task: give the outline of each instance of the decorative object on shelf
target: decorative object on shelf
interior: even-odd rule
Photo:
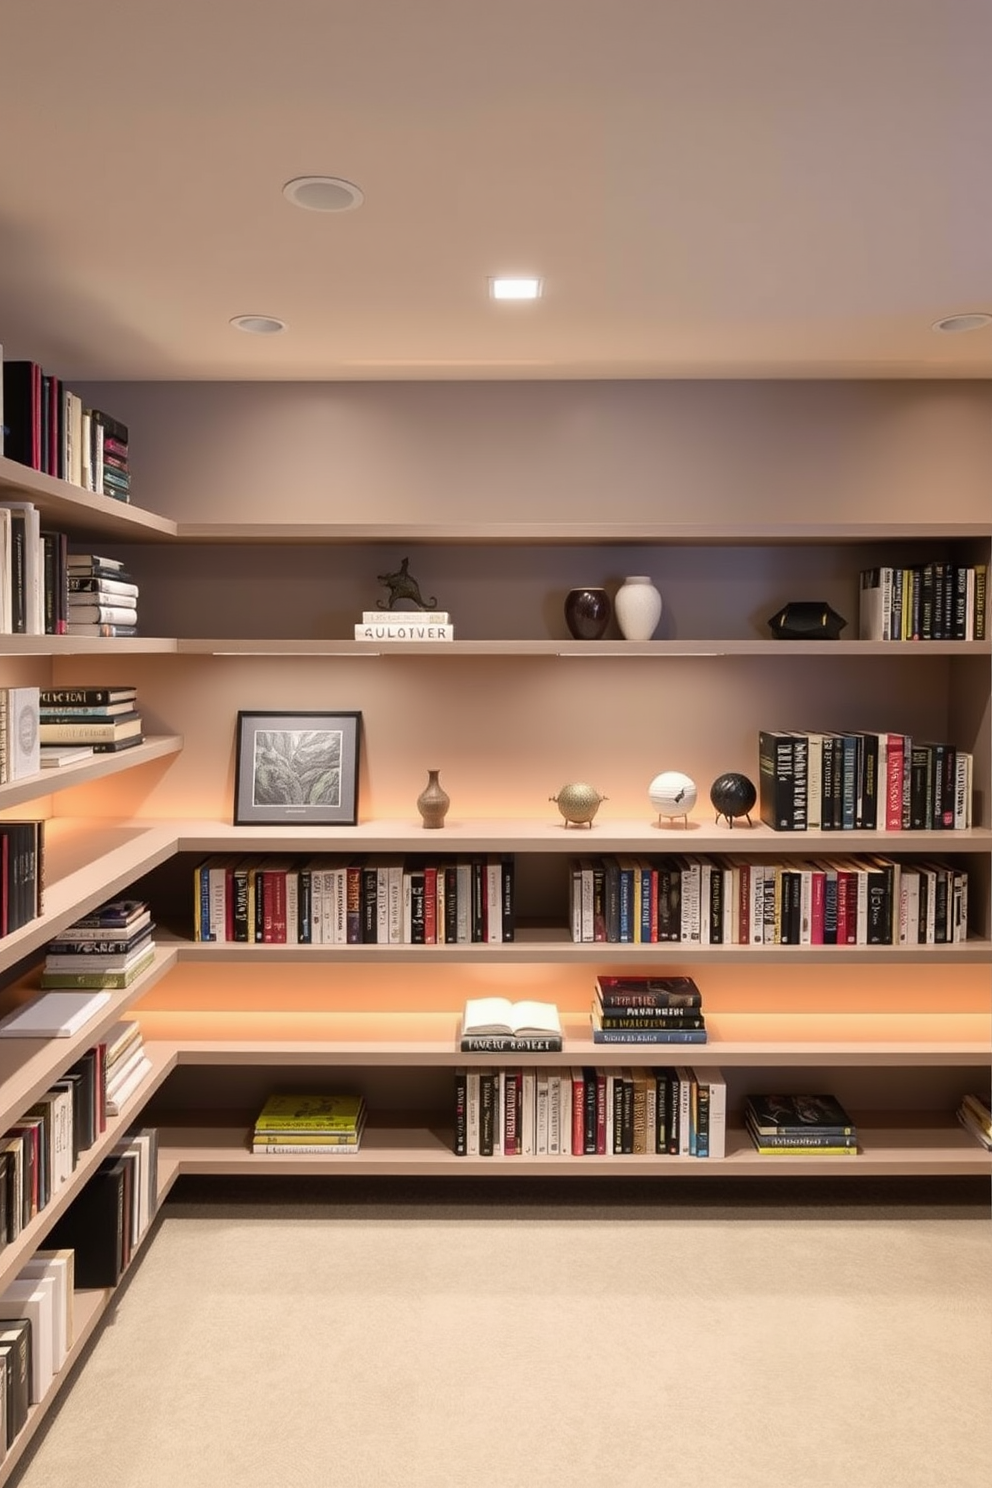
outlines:
[[[394,610],[400,601],[407,601],[419,610],[436,610],[438,601],[436,597],[423,598],[418,581],[408,573],[409,558],[404,557],[398,570],[394,572],[377,576],[378,583],[388,588],[388,598],[384,601],[380,600],[378,606],[380,610]]]
[[[686,774],[676,771],[665,771],[656,776],[651,782],[648,789],[649,798],[660,818],[664,817],[669,819],[682,818],[684,824],[688,826],[688,815],[695,805],[697,797],[697,788],[695,782]]]
[[[719,776],[713,783],[710,790],[710,799],[716,811],[716,822],[721,816],[726,817],[729,827],[733,828],[735,818],[745,817],[751,827],[750,812],[754,807],[757,799],[757,790],[752,781],[744,774],[737,772],[727,772]]]
[[[292,713],[239,711],[235,784],[234,825],[283,824],[314,826],[357,825],[358,781],[361,712],[306,712]]]
[[[602,587],[587,586],[568,590],[564,603],[564,614],[569,633],[577,640],[597,640],[603,638],[613,612],[612,602],[607,591]]]
[[[793,601],[786,604],[767,622],[775,638],[785,640],[836,640],[840,638],[840,633],[848,622],[825,601]]]
[[[557,804],[561,814],[565,819],[565,825],[591,826],[600,804],[609,798],[602,796],[589,783],[577,782],[562,787],[556,795],[548,798]]]
[[[626,577],[616,595],[614,602],[614,608],[618,624],[624,638],[631,641],[647,641],[653,637],[662,613],[662,598],[649,576],[638,575]]]
[[[417,798],[417,807],[426,829],[442,829],[450,804],[450,798],[439,782],[439,769],[428,769],[428,783]]]

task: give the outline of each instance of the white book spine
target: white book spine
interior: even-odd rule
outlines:
[[[392,863],[388,871],[389,913],[386,928],[386,936],[390,945],[403,945],[403,863]]]
[[[414,623],[405,625],[359,624],[354,625],[354,640],[363,642],[404,643],[416,642],[431,643],[442,643],[454,641],[454,627],[448,624],[426,624]]]
[[[479,1156],[480,1118],[480,1071],[478,1067],[470,1067],[467,1072],[466,1089],[467,1122],[466,1145],[466,1156]]]
[[[487,943],[494,944],[502,943],[502,864],[498,861],[486,863],[486,921]]]

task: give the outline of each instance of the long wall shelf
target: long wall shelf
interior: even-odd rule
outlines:
[[[719,657],[742,656],[790,658],[805,654],[831,658],[876,657],[888,659],[951,656],[992,656],[992,641],[869,642],[856,640],[783,642],[772,639],[696,639],[638,642],[615,640],[590,641],[481,639],[444,642],[416,641],[362,641],[332,638],[315,640],[211,639],[179,638],[174,644],[179,654],[203,654],[219,657],[361,657],[394,656],[475,657],[557,657],[563,659],[627,659],[633,657]],[[409,616],[409,623],[417,623],[416,616]]]
[[[872,1177],[904,1174],[908,1170],[919,1175],[988,1176],[992,1171],[992,1157],[952,1120],[937,1113],[883,1112],[855,1113],[859,1134],[859,1151],[856,1157],[763,1156],[756,1153],[744,1130],[734,1126],[727,1130],[727,1158],[716,1160],[666,1156],[499,1157],[475,1158],[454,1156],[452,1130],[442,1119],[430,1124],[391,1125],[370,1115],[359,1152],[326,1159],[310,1155],[253,1154],[250,1149],[248,1120],[229,1119],[227,1124],[199,1125],[160,1127],[160,1150],[186,1174],[224,1175],[279,1174],[438,1176],[561,1176],[592,1172],[599,1176],[708,1176],[833,1175]]]

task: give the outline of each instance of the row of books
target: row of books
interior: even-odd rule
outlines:
[[[915,740],[901,733],[774,731],[759,732],[759,811],[762,822],[778,831],[842,830],[962,830],[972,827],[973,755],[949,743]]]
[[[143,743],[143,721],[139,710],[136,687],[130,686],[48,689],[41,689],[39,700],[39,732],[42,749],[57,750],[64,761],[66,750],[85,748],[94,753],[115,753]]]
[[[987,633],[987,564],[981,563],[969,566],[940,561],[906,567],[875,567],[861,571],[859,593],[859,639],[872,641],[985,640]]]
[[[575,942],[664,943],[711,945],[942,945],[967,940],[969,875],[960,863],[908,860],[882,856],[786,860],[675,856],[658,859],[580,859],[574,861],[571,877],[571,934]]]
[[[256,1119],[251,1140],[251,1151],[257,1154],[343,1156],[359,1151],[367,1114],[364,1096],[357,1095],[321,1094],[316,1095],[278,1094],[269,1097]]]
[[[104,1070],[105,1046],[90,1047],[21,1117],[0,1139],[0,1247],[15,1239],[35,1215],[45,1208],[70,1179],[82,1153],[90,1148],[106,1128]]]
[[[0,502],[0,633],[39,635],[136,634],[138,586],[120,561],[98,555],[69,553],[66,533],[42,529],[40,511],[32,502],[8,500]],[[107,622],[123,628],[105,632],[91,628]]]
[[[197,941],[309,944],[452,944],[508,942],[514,940],[514,864],[511,857],[475,857],[461,861],[412,859],[396,855],[346,858],[323,854],[310,858],[211,855],[195,867],[193,878],[193,934]]]
[[[93,991],[126,988],[153,962],[155,950],[151,913],[146,901],[139,899],[123,899],[108,902],[65,928],[56,939],[49,942],[40,981],[43,989]]]
[[[973,1093],[966,1093],[963,1098],[956,1112],[957,1118],[961,1125],[987,1149],[992,1151],[992,1099]]]
[[[75,1255],[72,1249],[50,1246],[38,1251],[0,1295],[0,1462],[27,1422],[30,1407],[42,1401],[67,1360],[75,1338],[74,1311]]]
[[[133,1130],[117,1141],[64,1214],[57,1221],[49,1236],[51,1245],[73,1250],[75,1257],[75,1280],[79,1288],[109,1288],[118,1284],[156,1213],[158,1198],[158,1130],[146,1127]]]
[[[127,426],[101,410],[84,406],[81,397],[68,389],[60,378],[45,372],[39,364],[20,360],[4,360],[0,409],[0,454],[28,467],[89,490],[126,502],[130,500],[129,433]]]
[[[745,1096],[743,1107],[745,1128],[758,1152],[768,1156],[785,1155],[856,1156],[858,1151],[858,1134],[854,1121],[834,1095],[828,1093],[806,1094],[786,1094],[765,1093]]]
[[[423,642],[433,643],[454,641],[454,627],[447,612],[364,611],[362,621],[354,625],[354,639],[358,641]]]
[[[44,861],[44,821],[0,821],[0,938],[22,927],[41,914],[43,909]]]
[[[723,1158],[726,1148],[726,1081],[720,1069],[682,1066],[662,1068],[632,1067],[613,1070],[593,1066],[538,1067],[468,1067],[455,1070],[454,1149],[457,1156],[580,1156],[643,1154]]]

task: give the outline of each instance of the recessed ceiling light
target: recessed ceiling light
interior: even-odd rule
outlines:
[[[278,318],[258,315],[244,315],[231,318],[229,323],[233,327],[248,333],[262,336],[276,334],[286,330],[286,323]]]
[[[541,297],[542,283],[541,278],[508,278],[492,277],[490,281],[490,293],[492,298],[498,300],[533,300]]]
[[[328,176],[302,176],[288,181],[282,188],[284,196],[294,205],[309,211],[340,213],[352,210],[360,206],[364,200],[363,192],[352,183],[340,178]]]
[[[981,312],[956,314],[935,321],[931,326],[935,331],[947,333],[958,333],[976,330],[992,324],[992,314]]]

